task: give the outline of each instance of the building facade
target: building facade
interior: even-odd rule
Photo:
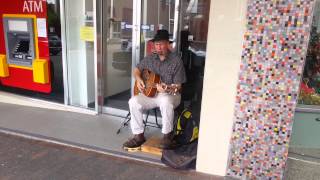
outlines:
[[[3,25],[3,33],[0,37],[3,43],[11,31],[9,27],[23,28],[20,22],[22,16],[12,16],[13,14],[28,15],[36,14],[34,22],[38,25],[33,32],[37,35],[34,39],[41,52],[32,62],[38,62],[37,59],[44,59],[49,62],[43,68],[45,73],[40,73],[40,79],[49,79],[39,83],[51,85],[51,91],[39,96],[43,99],[90,111],[97,115],[105,113],[124,117],[127,112],[127,101],[130,97],[134,80],[131,74],[132,68],[139,62],[141,58],[152,51],[150,41],[157,29],[169,29],[175,50],[180,53],[185,65],[190,83],[186,94],[191,94],[190,98],[186,98],[186,102],[196,102],[201,108],[199,141],[196,170],[214,175],[229,176],[246,179],[284,179],[288,158],[302,160],[309,164],[315,163],[319,156],[320,141],[311,138],[318,135],[318,115],[320,102],[318,76],[319,69],[318,62],[320,56],[319,35],[320,6],[318,0],[275,0],[241,0],[208,0],[125,0],[119,1],[85,0],[81,1],[47,0],[16,0],[17,6],[12,9],[1,8],[2,25],[6,17],[17,18],[15,26]],[[1,64],[0,69],[1,91],[33,97],[43,90],[34,84],[30,89],[28,85],[19,83],[21,79],[8,79],[9,75],[22,76],[21,69],[29,73],[32,83],[37,82],[32,79],[37,68],[19,68],[8,60],[8,45],[2,44],[0,50]],[[34,10],[47,15],[37,15]],[[13,34],[21,31],[13,28]]]

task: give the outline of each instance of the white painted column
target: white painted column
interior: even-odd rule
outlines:
[[[233,122],[236,88],[238,81],[238,74],[240,67],[243,39],[245,30],[246,18],[245,14],[246,10],[247,0],[211,0],[211,4],[209,25],[207,45],[207,51],[203,91],[201,118],[197,162],[197,171],[222,176],[226,175],[229,147]]]

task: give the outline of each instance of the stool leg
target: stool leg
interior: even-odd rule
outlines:
[[[119,134],[122,128],[125,128],[123,127],[128,126],[130,119],[131,121],[131,115],[129,111],[126,117],[125,117],[123,122],[121,126],[117,131],[117,134]]]
[[[156,122],[156,126],[157,124],[158,128],[162,128],[161,127],[158,122],[157,115],[157,109],[154,109],[155,116]]]
[[[147,125],[149,113],[149,111],[148,109],[145,121],[143,121],[144,125],[144,132]]]

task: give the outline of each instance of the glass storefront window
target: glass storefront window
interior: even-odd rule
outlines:
[[[203,42],[207,40],[208,28],[209,19],[210,1],[204,0],[183,0],[181,4],[182,8],[181,23],[181,30],[187,30],[193,37],[192,41],[201,41]]]
[[[60,7],[60,2],[61,1],[58,0],[54,1],[47,1],[47,5],[48,27],[48,32],[49,50],[51,66],[52,84],[52,94],[55,98],[53,99],[59,99],[59,102],[63,103],[64,101],[64,94],[63,75],[62,50],[61,29]]]
[[[104,43],[106,57],[104,60],[104,104],[106,113],[114,113],[107,110],[111,108],[115,109],[128,110],[128,101],[131,96],[132,66],[136,64],[132,57],[133,51],[133,44],[132,39],[133,33],[132,29],[133,9],[133,0],[110,0],[105,2],[105,7],[106,11],[104,17],[109,20],[105,22],[104,28],[107,35],[107,39]],[[140,48],[140,54],[138,54],[141,60],[147,54],[152,52],[151,44],[150,40],[153,38],[158,29],[168,29],[173,38],[175,1],[173,0],[143,0],[141,3],[141,36],[139,48]]]
[[[173,33],[174,23],[175,1],[173,0],[147,0],[142,1],[142,15],[141,19],[142,25],[146,25],[149,27],[148,29],[142,28],[143,36],[144,37],[146,41],[153,38],[154,35],[158,29],[164,29],[168,30],[169,34],[172,36],[174,32]]]
[[[300,88],[300,92],[298,102],[299,104],[310,105],[320,105],[320,6],[319,1],[318,1],[315,9],[312,26],[310,36],[306,59],[303,76]]]
[[[104,53],[107,56],[103,59],[104,63],[104,107],[127,110],[128,106],[128,101],[131,96],[131,82],[132,60],[132,24],[133,0],[109,0],[104,2],[104,16],[103,16],[106,20],[104,26],[104,33],[107,37],[104,42]],[[114,113],[107,110],[106,109],[106,113]]]
[[[69,0],[65,1],[66,17],[66,32],[67,54],[68,87],[69,93],[69,104],[74,106],[78,106],[86,108],[95,108],[95,96],[94,51],[94,23],[93,0]]]
[[[314,12],[306,58],[302,80],[300,86],[300,92],[298,102],[298,107],[295,113],[290,142],[288,158],[285,176],[288,179],[315,179],[311,177],[319,177],[318,171],[319,167],[318,163],[320,158],[320,141],[316,138],[320,136],[320,114],[318,113],[320,105],[320,1],[317,0]]]

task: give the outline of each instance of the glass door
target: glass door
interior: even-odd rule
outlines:
[[[141,33],[140,42],[141,58],[147,55],[152,51],[151,40],[155,34],[159,29],[167,29],[170,35],[170,40],[176,42],[178,22],[178,12],[179,0],[141,0],[141,28],[140,35]]]
[[[103,112],[116,115],[124,115],[129,111],[128,102],[132,94],[132,87],[134,83],[134,79],[132,76],[132,70],[141,59],[152,51],[152,47],[151,40],[158,29],[167,29],[171,36],[171,40],[176,41],[177,24],[178,15],[175,0],[107,0],[103,5],[103,34],[107,37],[103,38],[103,46],[104,54],[103,59],[104,77],[104,91],[104,103]]]
[[[103,23],[103,35],[105,36],[103,39],[103,82],[104,86],[103,95],[103,112],[114,114],[114,110],[127,110],[128,108],[127,102],[131,96],[131,83],[132,61],[132,44],[133,10],[133,0],[108,0],[103,2],[103,15],[102,19]]]

